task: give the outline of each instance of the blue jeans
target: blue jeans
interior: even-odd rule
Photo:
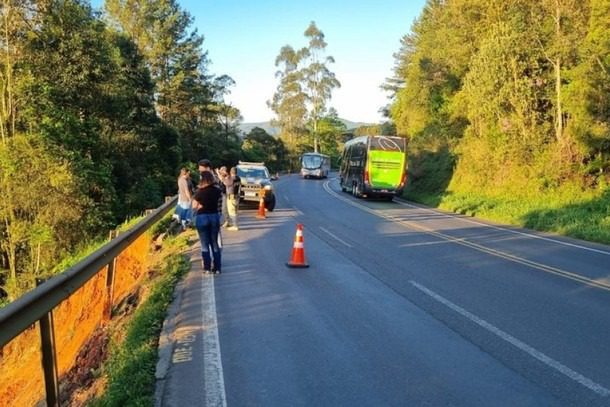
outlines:
[[[210,270],[221,271],[221,254],[220,231],[220,214],[215,213],[213,214],[198,214],[195,219],[195,225],[200,239],[204,270]],[[212,256],[214,266],[212,270]]]

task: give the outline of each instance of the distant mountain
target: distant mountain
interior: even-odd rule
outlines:
[[[245,134],[249,133],[253,128],[257,127],[261,128],[271,135],[276,135],[279,133],[279,129],[275,127],[271,126],[270,121],[260,122],[241,123],[238,128]]]
[[[279,129],[275,127],[271,126],[270,121],[264,122],[256,122],[244,123],[240,124],[239,129],[245,134],[249,133],[253,128],[258,127],[264,129],[268,133],[275,136],[279,133]],[[341,118],[338,119],[346,125],[347,130],[351,130],[363,126],[369,126],[377,123],[354,122]]]
[[[354,122],[341,118],[338,119],[345,124],[347,130],[352,130],[359,127],[364,126],[369,126],[374,125],[379,123]]]

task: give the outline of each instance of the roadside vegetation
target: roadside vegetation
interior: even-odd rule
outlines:
[[[393,95],[388,106],[382,107],[389,122],[347,130],[335,109],[329,107],[333,91],[340,87],[323,31],[313,21],[303,30],[304,44],[282,45],[274,62],[278,84],[268,105],[276,115],[272,123],[280,132],[276,137],[257,127],[245,135],[239,135],[240,110],[223,99],[235,83],[227,74],[209,72],[210,63],[203,36],[193,28],[193,17],[174,0],[149,0],[143,8],[121,0],[105,0],[103,15],[86,0],[7,0],[2,3],[0,73],[0,306],[34,287],[37,278],[59,271],[63,260],[77,256],[126,219],[158,206],[176,191],[176,176],[183,165],[192,168],[204,156],[217,165],[235,165],[238,160],[265,161],[272,172],[298,168],[299,155],[316,149],[331,156],[336,168],[344,141],[361,134],[400,135],[409,140],[409,184],[405,197],[440,207],[496,220],[607,243],[610,172],[610,0],[517,0],[429,0],[397,50],[394,74],[383,86]]]
[[[462,0],[440,1],[430,0],[408,34],[402,38],[402,47],[396,55],[395,76],[385,84],[394,96],[389,111],[398,133],[409,139],[409,185],[405,193],[407,198],[454,211],[494,220],[601,242],[610,243],[610,188],[610,0],[571,1],[496,1]]]
[[[168,307],[172,300],[174,288],[180,279],[190,268],[190,262],[183,252],[188,246],[188,238],[184,233],[176,237],[165,240],[163,250],[156,256],[161,265],[154,267],[149,279],[143,285],[141,303],[133,314],[111,330],[111,341],[108,359],[102,366],[99,382],[106,384],[99,390],[102,394],[88,404],[97,407],[126,406],[154,405],[155,377],[155,370],[158,357],[158,340]]]
[[[223,101],[233,82],[227,75],[210,73],[208,56],[201,36],[192,26],[193,18],[174,1],[148,0],[145,7],[132,7],[124,1],[106,0],[104,17],[92,8],[88,0],[45,1],[7,0],[2,3],[0,73],[0,257],[0,305],[13,300],[35,286],[36,278],[50,275],[94,248],[123,220],[160,205],[165,196],[175,194],[177,174],[182,166],[190,166],[204,156],[216,163],[235,163],[241,156],[241,142],[238,136],[239,111]]]

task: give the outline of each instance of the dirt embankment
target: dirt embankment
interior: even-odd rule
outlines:
[[[53,314],[61,394],[67,396],[77,386],[93,380],[94,372],[106,353],[108,338],[105,327],[107,323],[104,319],[104,307],[109,298],[106,286],[107,268],[95,276],[54,310]],[[44,385],[41,361],[39,326],[34,325],[0,349],[0,407],[32,406],[44,398]],[[116,273],[112,302],[115,306],[127,300],[138,288],[139,283],[147,271],[150,236],[144,234],[122,253],[117,260]]]

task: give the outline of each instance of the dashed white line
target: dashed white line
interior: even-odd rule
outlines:
[[[562,374],[604,397],[610,395],[610,390],[597,383],[564,365],[532,347],[473,314],[448,300],[433,291],[414,281],[409,282],[419,290],[471,321],[497,336],[507,342]]]
[[[217,322],[215,299],[214,277],[204,275],[202,279],[202,311],[203,333],[203,356],[205,395],[206,399],[205,406],[212,407],[227,407],[219,338]]]
[[[326,233],[330,236],[344,245],[350,248],[354,247],[353,246],[337,236],[323,227],[319,227],[322,231]]]
[[[352,200],[341,196],[329,187],[329,182],[324,183],[324,189],[330,194],[350,205],[377,216],[422,232],[438,237],[442,239],[502,258],[545,272],[553,274],[591,286],[610,291],[610,285],[603,281],[599,281],[574,273],[544,264],[536,262],[470,241],[465,238],[458,238],[438,232],[428,227],[413,221],[407,221],[396,216],[382,213]]]

